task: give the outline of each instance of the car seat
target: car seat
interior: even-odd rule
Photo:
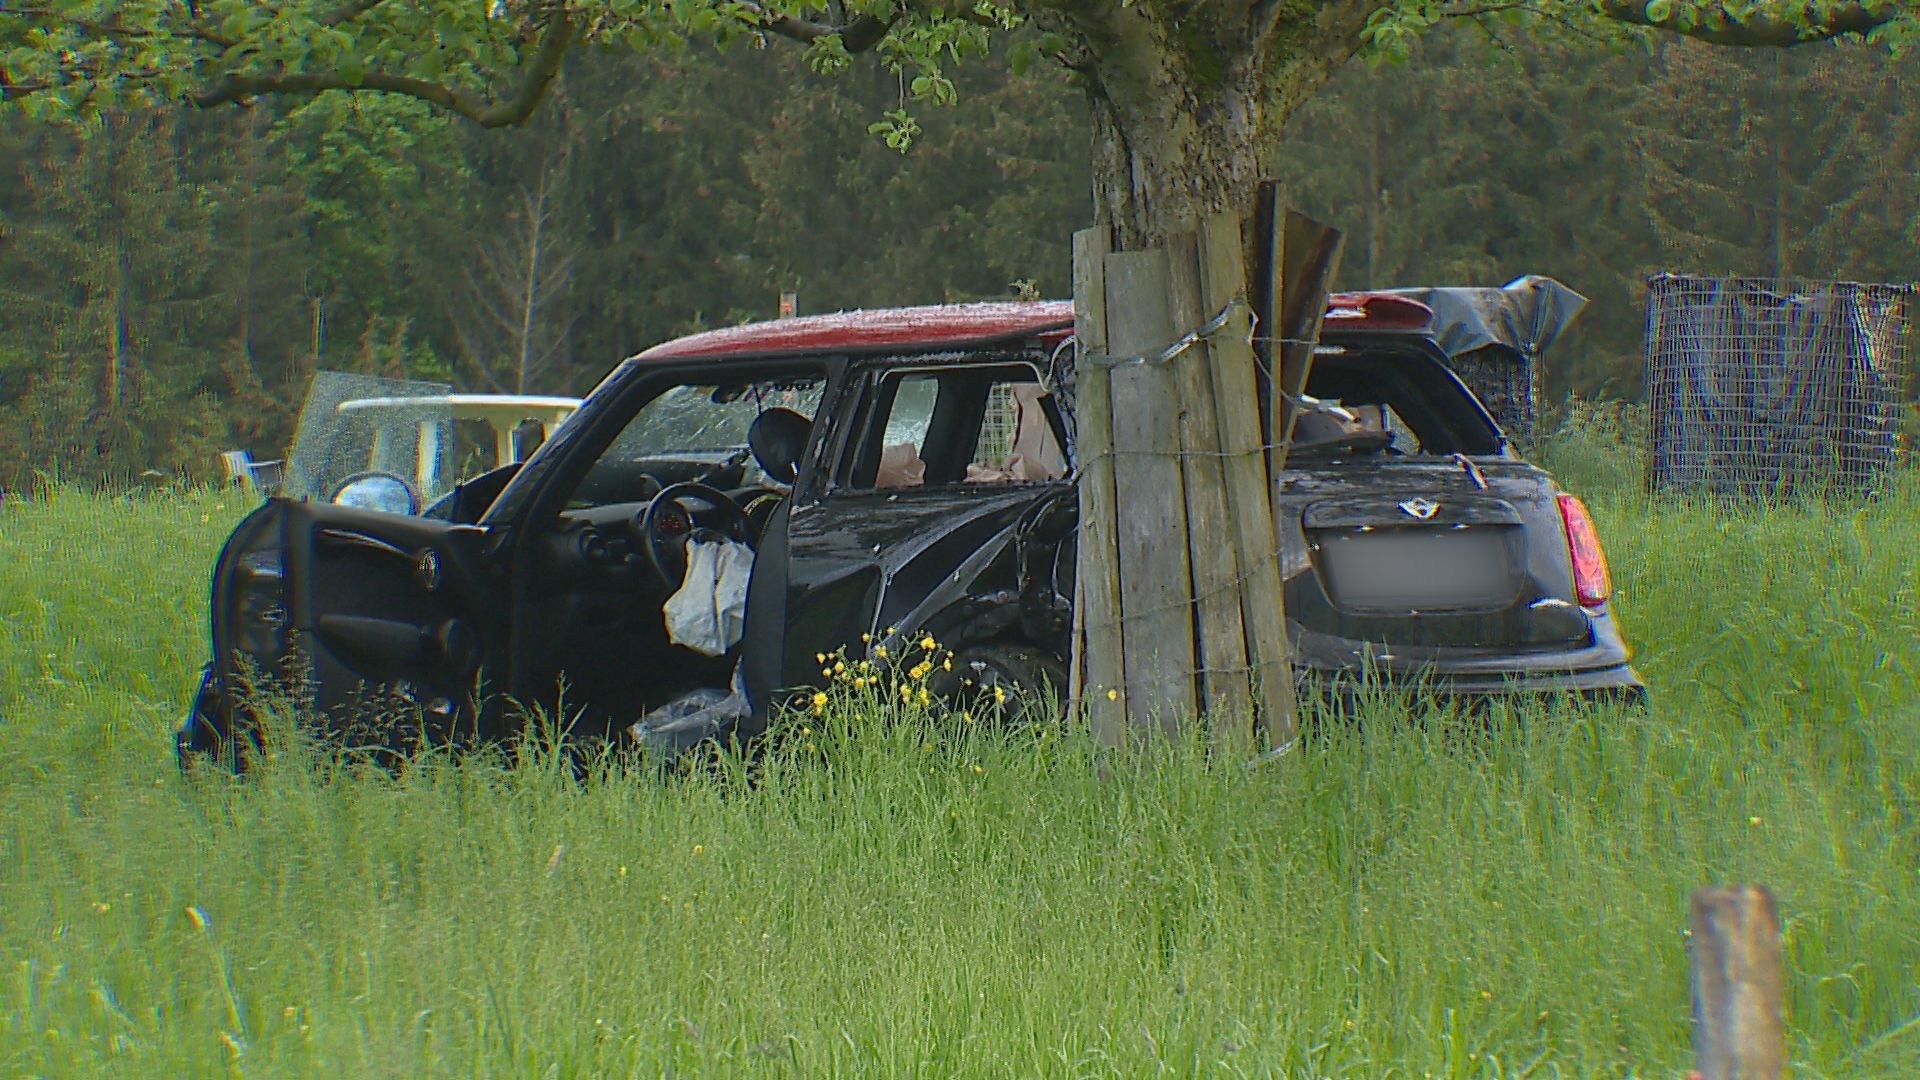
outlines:
[[[798,466],[804,454],[813,422],[803,414],[787,408],[772,408],[761,413],[754,421],[748,431],[748,446],[761,469],[772,479],[782,484],[791,485],[796,479]]]

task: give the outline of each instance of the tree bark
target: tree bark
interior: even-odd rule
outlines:
[[[1263,152],[1287,118],[1325,84],[1361,44],[1360,33],[1375,2],[1345,0],[1309,7],[1272,2],[1175,4],[1169,0],[1143,0],[1127,5],[1094,1],[1036,15],[1041,26],[1063,32],[1078,48],[1068,62],[1086,81],[1091,114],[1093,190],[1097,222],[1110,230],[1116,251],[1147,248],[1175,232],[1190,232],[1211,213],[1245,214],[1264,169]]]

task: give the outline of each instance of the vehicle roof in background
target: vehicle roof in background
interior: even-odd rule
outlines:
[[[695,358],[792,355],[825,352],[870,353],[893,351],[930,351],[1001,344],[1055,344],[1072,332],[1073,308],[1069,301],[1004,301],[851,311],[759,322],[698,333],[659,344],[634,358],[643,361]],[[1413,298],[1382,293],[1337,293],[1328,298],[1327,328],[1338,332],[1366,330],[1410,331],[1428,329],[1433,312]]]
[[[1587,299],[1552,278],[1530,274],[1515,279],[1503,287],[1431,287],[1384,290],[1385,294],[1415,300],[1433,311],[1433,337],[1450,359],[1490,346],[1504,346],[1530,359],[1538,359],[1585,307]]]
[[[533,418],[558,420],[577,409],[582,402],[578,398],[554,396],[469,394],[359,398],[340,403],[337,408],[340,413],[395,411],[418,413],[448,410],[455,420],[477,419],[484,420]]]

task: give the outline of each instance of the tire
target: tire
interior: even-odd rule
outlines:
[[[996,642],[962,648],[952,659],[953,669],[940,671],[929,687],[959,709],[966,709],[1009,725],[1056,721],[1065,716],[1069,678],[1066,665],[1045,650],[1024,643]],[[995,695],[996,688],[1004,693],[1004,702]]]

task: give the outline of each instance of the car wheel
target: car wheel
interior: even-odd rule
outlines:
[[[994,717],[1009,725],[1055,721],[1066,715],[1068,676],[1066,665],[1044,650],[1023,643],[991,643],[963,648],[952,657],[952,670],[942,669],[931,681],[931,689],[954,705],[982,717]]]

